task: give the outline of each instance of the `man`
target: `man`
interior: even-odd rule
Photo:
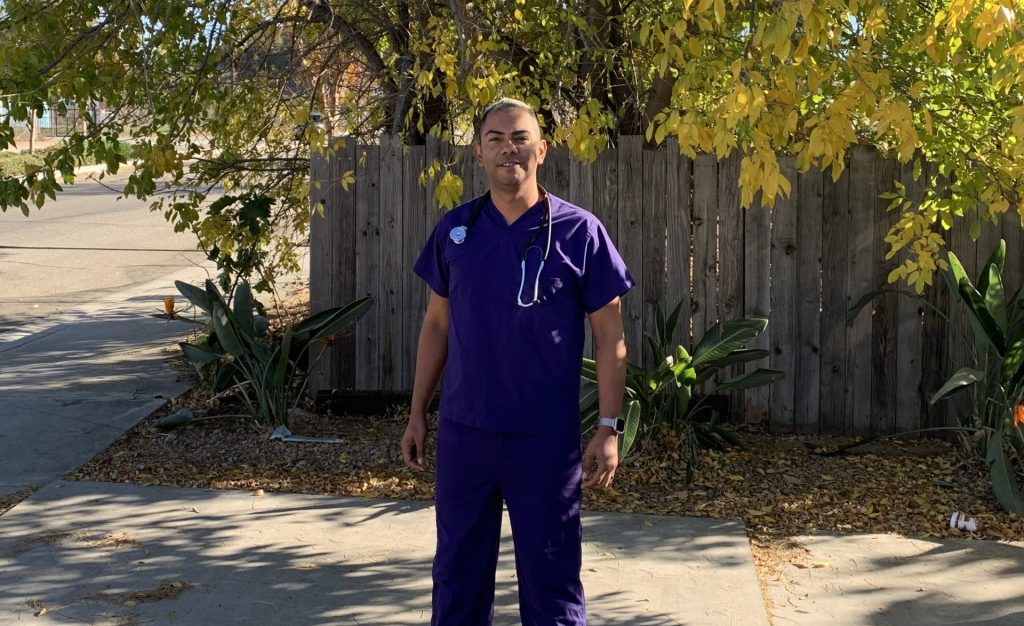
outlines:
[[[419,339],[411,413],[401,444],[406,464],[418,471],[424,470],[427,406],[444,369],[436,468],[437,550],[433,566],[433,625],[483,626],[491,623],[503,500],[507,506],[513,531],[522,625],[526,626],[583,625],[586,619],[581,577],[580,488],[610,486],[616,467],[626,355],[619,298],[635,284],[603,226],[593,215],[545,192],[537,183],[537,169],[544,161],[547,149],[534,111],[524,102],[504,98],[486,108],[476,129],[475,159],[488,175],[489,193],[442,216],[413,269],[432,288]],[[582,455],[578,402],[585,316],[589,318],[594,337],[601,424]]]

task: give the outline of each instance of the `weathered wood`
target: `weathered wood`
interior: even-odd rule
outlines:
[[[820,407],[821,359],[821,299],[822,279],[823,175],[820,170],[813,168],[798,177],[797,246],[796,257],[797,311],[796,338],[796,367],[794,376],[798,382],[798,392],[794,398],[794,428],[798,434],[815,434],[821,431]]]
[[[666,309],[670,311],[681,302],[682,306],[676,329],[675,341],[689,348],[693,346],[690,321],[691,313],[691,216],[692,160],[681,154],[675,139],[670,139],[666,146],[666,232],[667,236],[665,265],[667,274],[664,300]]]
[[[799,183],[793,157],[782,157],[780,161],[780,171],[790,183],[791,195],[787,198],[779,197],[772,212],[770,252],[771,262],[769,335],[769,360],[768,367],[785,372],[785,378],[769,388],[769,426],[773,431],[790,432],[795,431],[795,398],[798,387],[804,393],[804,381],[797,381],[797,353],[799,346],[797,330],[799,293],[803,286],[799,283],[797,271],[797,254],[799,250],[799,242],[797,230],[798,214]]]
[[[922,306],[919,300],[903,297],[898,302],[896,372],[899,388],[897,395],[896,432],[903,432],[918,429],[921,422],[919,394],[921,383],[920,361],[921,345]],[[915,203],[915,210],[923,195],[922,180],[914,180],[912,163],[901,166],[900,178],[906,189],[908,197]]]
[[[963,367],[975,367],[974,347],[974,333],[967,316],[965,306],[956,292],[949,292],[950,300],[950,321],[948,327],[949,364],[940,377],[943,382],[957,370]],[[969,234],[970,221],[974,216],[969,213],[965,218],[955,221],[948,235],[949,248],[961,262],[967,274],[973,282],[977,280],[977,246]],[[953,396],[940,402],[945,404],[949,419],[959,423],[967,419],[970,412],[970,391]]]
[[[1022,257],[1022,246],[1024,242],[1020,216],[1016,211],[1010,210],[1001,215],[999,227],[1001,237],[1006,243],[1006,256],[1004,264],[1004,289],[1008,297],[1016,293],[1022,284],[1022,265],[1024,265],[1024,257]]]
[[[380,187],[380,148],[374,145],[361,145],[357,147],[359,162],[356,172],[357,226],[358,245],[356,259],[356,291],[362,295],[371,295],[375,300],[375,304],[357,324],[356,341],[356,387],[360,389],[380,389],[380,370],[379,365],[381,341],[381,244]]]
[[[895,293],[885,293],[874,298],[873,302],[871,358],[872,376],[872,389],[871,410],[872,420],[871,435],[891,434],[895,432],[899,380],[896,374],[893,357],[897,352],[897,331],[898,309],[900,296]],[[900,263],[897,257],[885,260],[890,245],[884,242],[884,238],[899,216],[898,210],[887,211],[889,201],[876,195],[894,190],[894,182],[899,180],[899,163],[892,159],[880,159],[875,165],[875,204],[874,251],[870,257],[874,264],[873,279],[873,288],[901,288],[900,284],[888,284],[888,275]]]
[[[668,313],[673,305],[665,300],[665,264],[667,249],[666,192],[667,162],[665,151],[642,149],[642,218],[640,222],[642,228],[641,243],[642,272],[639,281],[643,287],[642,313],[644,322],[642,330],[652,336],[656,336],[654,312],[659,305]],[[648,368],[655,364],[645,341],[641,341],[642,359],[634,359]]]
[[[311,215],[310,220],[310,271],[310,276],[333,275],[333,248],[332,243],[334,232],[330,227],[327,216],[330,184],[330,169],[332,160],[328,159],[326,154],[314,154],[311,160],[310,179],[311,183],[310,194]],[[330,358],[321,358],[313,361],[309,374],[308,390],[311,397],[315,397],[318,390],[330,388],[333,376]],[[330,280],[310,280],[310,314],[316,314],[330,307],[334,282]],[[313,346],[313,357],[319,356],[319,347]]]
[[[560,146],[551,148],[547,152],[545,162],[538,168],[538,182],[546,189],[555,196],[568,199],[569,185],[569,152],[567,148]]]
[[[617,246],[627,266],[638,283],[623,299],[623,313],[627,350],[636,362],[640,360],[643,337],[642,317],[644,312],[643,255],[644,246],[641,227],[643,210],[642,183],[642,138],[635,136],[620,137],[617,153],[619,161],[618,204],[617,220],[618,226]]]
[[[945,318],[929,307],[924,307],[922,342],[921,373],[921,391],[920,400],[922,419],[922,427],[929,428],[954,425],[950,421],[949,402],[930,403],[930,398],[941,388],[952,369],[949,362],[949,329]],[[950,311],[951,296],[944,276],[940,272],[935,275],[933,286],[925,291],[926,300],[941,311]],[[936,176],[933,166],[930,173],[935,179],[935,190],[940,196],[946,193],[948,183],[944,178]],[[948,245],[950,232],[942,233]]]
[[[898,174],[891,162],[869,159],[870,153],[853,149],[850,165],[837,183],[813,170],[796,177],[791,159],[782,161],[795,189],[793,198],[779,200],[771,218],[763,207],[740,211],[736,186],[738,159],[719,163],[709,154],[686,160],[671,141],[664,152],[642,150],[639,139],[629,138],[590,165],[571,160],[563,149],[551,149],[540,176],[551,192],[594,212],[602,220],[640,285],[625,301],[631,360],[650,364],[640,330],[652,332],[655,301],[670,309],[682,298],[687,304],[674,341],[691,346],[719,319],[768,315],[768,365],[788,372],[785,382],[747,395],[747,420],[762,420],[767,405],[770,428],[782,431],[875,434],[948,423],[949,403],[930,408],[926,400],[954,369],[969,364],[973,346],[953,337],[959,332],[973,333],[961,315],[952,327],[908,298],[882,296],[847,329],[847,308],[865,292],[881,286],[898,259],[885,261],[882,237],[897,215],[881,211],[885,201],[876,198]],[[380,149],[348,143],[329,164],[311,164],[313,223],[311,234],[311,305],[315,310],[342,305],[367,292],[378,298],[374,311],[338,339],[311,377],[312,388],[411,389],[419,329],[428,289],[410,270],[440,214],[433,201],[435,181],[422,188],[418,174],[436,158],[464,178],[464,201],[486,188],[484,172],[474,164],[469,146],[453,148],[432,139],[427,147],[400,148],[386,139]],[[980,246],[971,241],[962,222],[947,238],[974,280],[999,235],[1006,235],[1008,250],[1005,278],[1008,289],[1019,282],[1023,261],[1018,223],[1003,218],[997,229],[989,226]],[[942,288],[932,288],[925,295],[942,310],[959,309]],[[346,170],[356,170],[354,191],[344,192],[339,184]],[[324,199],[324,217],[314,211],[319,200]],[[908,183],[912,196],[921,192]]]
[[[346,173],[354,173],[357,166],[357,148],[356,139],[350,137],[336,147],[335,157],[330,169],[331,183],[328,193],[331,210],[327,215],[332,232],[332,293],[331,306],[344,306],[357,298],[356,282],[357,228],[356,194],[354,185],[347,190],[341,185]],[[334,383],[331,388],[345,389],[355,387],[356,355],[356,328],[363,323],[361,319],[355,326],[347,329],[334,339],[323,358],[330,360]]]
[[[743,257],[743,316],[749,318],[762,318],[770,320],[764,333],[748,344],[748,348],[770,349],[772,329],[770,270],[772,266],[771,241],[771,222],[774,211],[771,206],[760,206],[760,195],[743,213],[744,240]],[[758,424],[767,422],[769,413],[770,387],[764,386],[744,391],[744,419],[746,423]],[[769,358],[747,363],[743,371],[751,372],[758,368],[768,366]]]
[[[413,273],[413,267],[426,241],[427,233],[427,213],[424,187],[419,184],[419,177],[425,166],[425,146],[408,146],[402,175],[403,205],[403,248],[401,272],[396,278],[404,292],[403,344],[400,357],[406,365],[400,389],[411,390],[413,386],[416,350],[421,319],[426,306],[426,287],[422,280]]]
[[[719,246],[718,261],[718,319],[720,323],[742,317],[744,312],[744,283],[743,274],[745,249],[744,232],[744,211],[740,205],[740,194],[738,186],[739,169],[741,158],[735,154],[720,162],[718,173]],[[744,395],[743,391],[734,391],[729,394],[731,398],[732,419],[743,419]],[[745,370],[743,365],[728,367],[729,372],[722,372],[728,378],[740,375]]]
[[[848,186],[850,223],[849,235],[848,291],[845,295],[845,307],[848,311],[856,301],[873,289],[874,219],[876,196],[874,175],[875,158],[872,148],[856,146],[850,152],[850,171],[846,174],[847,180],[857,180],[857,184]],[[856,435],[869,435],[871,430],[871,337],[872,325],[871,310],[869,306],[861,311],[847,329],[847,417],[848,431]]]
[[[850,425],[846,417],[848,383],[846,315],[849,274],[850,216],[849,207],[849,176],[844,176],[833,182],[831,172],[826,172],[824,177],[822,230],[823,234],[821,340],[821,378],[820,393],[821,427],[825,432],[837,434],[850,434]]]
[[[694,162],[693,181],[693,216],[692,223],[694,247],[693,264],[692,338],[695,345],[711,327],[717,323],[718,315],[718,161],[711,155],[699,155]]]
[[[394,278],[403,273],[402,263],[403,253],[403,166],[402,146],[394,136],[385,135],[380,138],[380,174],[379,197],[381,240],[381,275],[379,282],[380,335],[379,340],[380,360],[379,388],[396,391],[405,377],[406,364],[402,357],[403,323],[405,304],[402,282]]]

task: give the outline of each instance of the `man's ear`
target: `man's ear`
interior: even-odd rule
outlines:
[[[538,166],[544,162],[548,146],[546,140],[541,139],[539,143],[538,150]]]
[[[482,154],[480,145],[477,141],[472,147],[474,157],[478,165],[482,165]]]

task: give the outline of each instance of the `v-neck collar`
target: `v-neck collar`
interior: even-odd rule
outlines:
[[[489,198],[484,209],[490,219],[498,226],[506,230],[521,230],[527,228],[540,227],[544,210],[545,199],[542,197],[538,202],[533,205],[511,223],[508,223],[505,218],[497,208],[492,198]],[[547,202],[551,202],[551,197],[549,193],[547,197]]]

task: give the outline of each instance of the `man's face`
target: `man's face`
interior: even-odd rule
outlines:
[[[544,162],[547,146],[546,141],[542,139],[537,121],[528,112],[517,109],[506,109],[490,113],[481,129],[479,143],[474,146],[474,154],[478,162],[485,169],[491,188],[514,190],[527,185],[536,185],[536,175],[537,167]]]

